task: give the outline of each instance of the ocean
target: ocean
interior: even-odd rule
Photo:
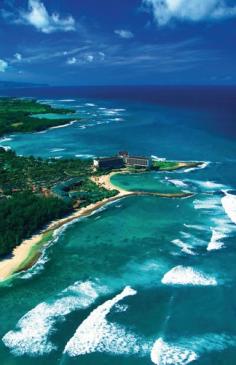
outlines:
[[[101,208],[89,216],[77,220],[57,230],[51,243],[45,248],[39,261],[29,270],[0,285],[1,310],[0,315],[0,365],[71,365],[75,364],[90,365],[135,365],[183,365],[187,364],[206,365],[235,365],[236,353],[236,161],[236,89],[232,87],[98,87],[69,88],[22,89],[3,91],[3,95],[32,97],[54,106],[74,108],[73,123],[38,133],[10,135],[1,139],[0,145],[13,149],[20,155],[62,158],[104,156],[115,154],[120,150],[127,150],[133,154],[147,155],[174,160],[194,160],[203,162],[201,168],[185,169],[173,172],[154,172],[141,175],[116,175],[112,177],[113,183],[121,187],[136,190],[174,192],[181,190],[195,193],[192,197],[181,199],[162,198],[153,196],[134,196],[118,200]]]

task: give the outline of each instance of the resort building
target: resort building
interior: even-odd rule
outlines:
[[[100,169],[118,169],[126,166],[127,167],[136,167],[148,169],[152,166],[152,162],[151,158],[140,156],[130,156],[128,152],[126,151],[120,151],[117,156],[113,157],[98,158],[94,159],[93,164],[95,168]]]
[[[124,162],[123,158],[115,156],[116,157],[112,157],[98,158],[94,159],[93,163],[94,167],[101,169],[116,169],[124,167]]]
[[[126,166],[131,166],[145,168],[150,168],[152,163],[151,164],[151,159],[146,157],[136,156],[127,156],[129,157],[125,157],[124,160]]]
[[[118,154],[119,157],[122,157],[126,166],[130,166],[146,168],[150,168],[152,164],[152,162],[151,158],[140,156],[130,156],[128,152],[126,151],[120,151]]]

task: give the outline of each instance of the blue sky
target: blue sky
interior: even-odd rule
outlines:
[[[231,0],[0,0],[0,80],[45,83],[53,85],[161,84],[236,84],[236,0]]]

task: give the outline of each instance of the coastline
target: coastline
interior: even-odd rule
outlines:
[[[106,198],[100,201],[74,211],[67,217],[52,221],[49,225],[40,232],[36,234],[30,238],[25,240],[18,246],[13,250],[11,257],[0,261],[0,283],[8,279],[13,275],[27,268],[30,268],[37,260],[41,254],[40,249],[48,243],[52,239],[54,231],[64,225],[74,220],[88,215],[95,211],[106,204],[114,201],[128,195],[134,194],[115,187],[119,192],[116,196],[110,198]],[[108,181],[110,176],[107,176]]]
[[[92,176],[91,180],[97,184],[109,190],[118,190],[118,195],[96,202],[72,212],[69,216],[55,220],[48,224],[48,226],[41,231],[30,238],[25,240],[13,250],[11,257],[4,260],[0,261],[0,283],[1,283],[9,279],[15,274],[28,269],[34,265],[40,257],[42,252],[41,249],[49,243],[53,237],[53,232],[62,226],[76,219],[89,215],[98,209],[110,202],[113,202],[121,198],[129,196],[141,196],[145,195],[150,196],[155,196],[167,198],[186,198],[192,196],[192,193],[178,193],[174,194],[153,192],[137,191],[127,191],[111,183],[110,179],[113,175],[118,174],[129,173],[123,169],[122,171],[114,171],[106,175],[96,176]]]

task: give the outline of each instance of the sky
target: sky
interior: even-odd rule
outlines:
[[[0,0],[0,81],[8,81],[38,83],[46,83],[52,85],[144,85],[154,84],[158,85],[217,84],[236,85],[236,0]]]

